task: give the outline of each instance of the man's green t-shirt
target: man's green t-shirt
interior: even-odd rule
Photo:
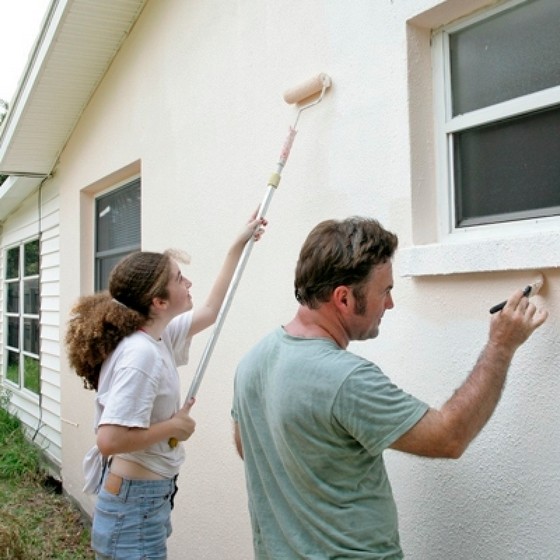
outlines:
[[[397,511],[381,453],[416,423],[428,411],[428,406],[395,386],[376,365],[339,347],[327,338],[307,339],[290,336],[280,327],[258,343],[241,361],[236,372],[232,416],[240,426],[256,558],[273,560],[292,559],[399,559],[403,557],[399,541]]]

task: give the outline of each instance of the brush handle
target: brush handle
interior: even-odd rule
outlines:
[[[502,310],[505,306],[507,302],[507,300],[499,303],[490,308],[489,312],[492,314]],[[523,290],[523,296],[528,297],[532,291],[532,287],[533,286],[529,285]]]

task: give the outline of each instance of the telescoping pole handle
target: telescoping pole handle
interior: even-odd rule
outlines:
[[[195,397],[201,384],[210,359],[236,291],[255,242],[253,235],[247,242],[235,270],[221,307],[218,313],[213,330],[204,350],[184,402],[184,406]],[[274,193],[279,186],[282,170],[286,163],[297,131],[291,127],[282,149],[276,170],[269,179],[265,195],[260,205],[257,216],[258,220],[265,217]],[[177,446],[178,442],[177,438],[170,438],[169,445],[173,448]]]
[[[289,127],[289,132],[283,145],[277,166],[277,170],[271,176],[268,182],[268,187],[258,212],[257,219],[264,218],[267,211],[274,192],[278,188],[281,178],[282,171],[288,159],[297,132],[296,128],[300,116],[303,111],[321,102],[327,89],[332,85],[331,77],[324,73],[321,73],[296,87],[286,91],[283,98],[288,104],[299,104],[299,110],[293,126]],[[208,341],[196,371],[185,401],[185,405],[195,397],[199,388],[207,366],[239,282],[254,244],[254,240],[252,236],[245,246],[229,286],[225,297],[217,317],[213,331]],[[177,446],[178,442],[175,438],[170,438],[169,445],[173,448]]]

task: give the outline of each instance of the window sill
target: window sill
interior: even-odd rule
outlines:
[[[560,231],[547,231],[512,237],[467,239],[458,235],[452,235],[452,240],[434,244],[414,246],[400,249],[397,254],[399,275],[407,277],[414,277],[496,271],[531,270],[560,267]]]

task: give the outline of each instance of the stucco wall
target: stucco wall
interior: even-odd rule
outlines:
[[[198,422],[196,434],[187,444],[188,459],[181,473],[169,558],[246,560],[251,557],[251,540],[242,465],[232,446],[230,411],[233,371],[240,356],[266,331],[289,320],[297,307],[292,295],[292,276],[300,245],[311,227],[324,218],[370,214],[398,233],[404,249],[423,236],[413,230],[415,179],[420,176],[429,196],[433,174],[429,135],[417,135],[410,123],[430,115],[430,76],[425,77],[423,101],[409,99],[410,40],[425,50],[430,26],[439,18],[443,24],[486,3],[481,1],[439,2],[432,0],[320,1],[210,1],[151,0],[88,107],[63,154],[55,178],[61,192],[61,286],[62,318],[78,294],[91,290],[91,193],[140,171],[142,182],[142,242],[145,249],[184,248],[193,256],[185,274],[192,280],[195,305],[203,301],[231,238],[261,199],[295,110],[282,101],[283,90],[323,70],[333,77],[333,86],[322,104],[302,114],[294,147],[268,214],[270,225],[264,241],[255,247],[202,385],[193,414]],[[558,269],[547,269],[542,301],[550,308],[551,318],[517,354],[501,404],[487,427],[459,462],[429,461],[388,451],[386,458],[400,513],[402,542],[410,560],[554,558],[558,551],[560,439],[555,436],[560,419],[558,406]],[[351,347],[376,362],[401,386],[436,406],[441,405],[468,373],[484,343],[488,327],[488,307],[531,279],[529,271],[478,272],[416,278],[399,276],[400,260],[396,257],[395,309],[385,315],[379,338]],[[62,416],[72,422],[63,424],[64,487],[88,509],[92,506],[81,494],[81,460],[92,442],[92,397],[63,362],[62,381]],[[207,338],[207,333],[195,337],[190,365],[183,369],[185,393]],[[407,21],[424,13],[414,24],[421,27],[407,35]]]

